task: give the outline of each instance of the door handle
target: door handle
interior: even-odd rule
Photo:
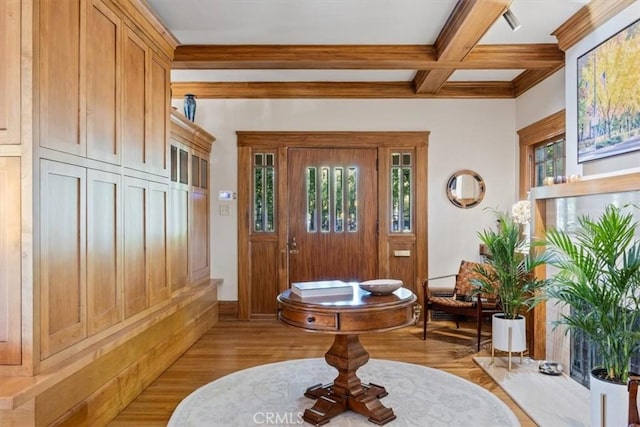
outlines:
[[[295,237],[291,237],[293,238],[287,244],[287,245],[289,252],[290,255],[294,255],[299,254],[299,250],[297,248],[297,244],[296,239]]]

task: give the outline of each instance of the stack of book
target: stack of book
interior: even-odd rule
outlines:
[[[353,294],[353,285],[339,280],[332,280],[330,281],[295,282],[291,284],[291,292],[296,295],[302,298],[317,297],[349,296]]]

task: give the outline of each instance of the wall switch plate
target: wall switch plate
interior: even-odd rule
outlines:
[[[219,207],[219,215],[222,216],[229,216],[230,214],[230,205],[228,204],[221,204]]]

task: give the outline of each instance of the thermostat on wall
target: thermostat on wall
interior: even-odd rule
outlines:
[[[234,193],[231,191],[219,191],[219,200],[229,201],[235,198],[235,193]]]

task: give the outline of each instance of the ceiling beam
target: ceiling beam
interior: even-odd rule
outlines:
[[[517,97],[544,80],[560,69],[564,68],[564,64],[563,64],[553,68],[534,70],[527,70],[520,74],[514,79],[512,81],[514,93],[514,96]]]
[[[471,51],[490,27],[505,11],[510,5],[512,0],[459,0],[438,37],[434,45],[438,61],[462,61]],[[415,90],[419,93],[430,93],[435,94],[445,83],[455,69],[431,70],[420,69],[414,79]]]
[[[512,82],[451,82],[445,83],[437,94],[421,93],[415,93],[411,82],[225,82],[221,83],[205,82],[194,82],[172,83],[172,98],[182,98],[186,93],[196,94],[198,99],[261,99],[320,98],[367,99],[413,98],[483,99],[490,98],[513,98],[514,94]]]
[[[566,51],[607,21],[633,3],[638,0],[592,0],[583,7],[551,34],[557,37],[560,49]]]
[[[351,69],[374,70],[386,69],[411,70],[446,69],[539,69],[553,67],[559,64],[564,64],[564,52],[554,44],[510,44],[506,45],[477,45],[463,60],[437,60],[435,46],[413,45],[181,45],[176,49],[172,69]]]

